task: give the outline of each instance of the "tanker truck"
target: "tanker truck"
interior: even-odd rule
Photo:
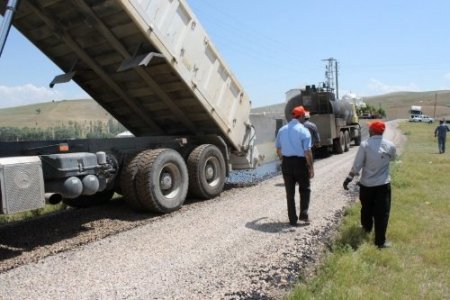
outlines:
[[[355,106],[347,101],[337,101],[333,92],[325,89],[318,88],[314,85],[310,86],[308,85],[303,89],[294,89],[287,91],[286,96],[285,117],[288,122],[293,118],[291,113],[293,108],[300,105],[310,112],[310,120],[317,125],[321,140],[316,150],[325,149],[329,152],[340,154],[349,150],[352,142],[355,146],[359,146],[361,142],[361,128],[359,124]]]
[[[64,72],[50,81],[50,87],[73,80],[135,136],[127,138],[4,142],[0,143],[0,213],[8,214],[40,208],[47,203],[55,204],[62,201],[72,207],[84,207],[109,201],[115,192],[121,194],[129,205],[136,210],[163,213],[173,212],[181,207],[188,193],[194,198],[209,199],[219,195],[231,170],[254,168],[258,163],[259,157],[255,144],[255,131],[249,119],[251,103],[247,94],[222,58],[200,23],[184,0],[161,0],[157,1],[133,0],[100,1],[80,0],[23,0],[10,2],[0,10],[6,20],[12,20],[0,32],[7,32],[12,25]]]

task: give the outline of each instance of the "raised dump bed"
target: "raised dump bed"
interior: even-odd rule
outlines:
[[[195,136],[211,134],[222,136],[235,153],[245,152],[254,134],[249,121],[250,102],[246,93],[224,62],[204,30],[184,0],[21,0],[13,22],[15,27],[65,72],[52,81],[49,73],[51,85],[73,80],[136,136]]]

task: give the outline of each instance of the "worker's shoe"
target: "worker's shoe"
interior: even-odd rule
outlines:
[[[299,220],[303,222],[307,225],[308,225],[312,222],[311,221],[308,216],[301,216],[300,215]]]
[[[385,241],[382,245],[378,245],[376,246],[380,249],[389,248],[392,246],[391,242],[387,241]]]

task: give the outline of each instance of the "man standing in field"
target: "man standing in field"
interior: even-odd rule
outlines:
[[[282,161],[281,167],[285,186],[287,202],[288,216],[291,225],[296,226],[297,220],[304,221],[307,225],[310,222],[308,212],[310,200],[310,179],[314,177],[313,160],[311,148],[311,136],[307,128],[301,124],[304,120],[305,112],[303,106],[298,106],[293,109],[291,121],[287,124],[280,128],[277,134],[276,143],[277,155]],[[295,191],[296,183],[299,183],[300,205],[300,212],[298,220],[297,218],[295,199]]]
[[[438,144],[439,152],[441,154],[445,153],[445,149],[446,137],[448,131],[450,131],[450,130],[443,120],[442,121],[441,119],[440,124],[435,130],[434,133],[435,139],[437,136],[438,140]]]
[[[380,248],[386,248],[390,247],[390,243],[386,239],[386,232],[389,218],[391,202],[391,192],[389,170],[389,163],[396,158],[396,149],[393,143],[383,138],[382,135],[385,129],[385,123],[381,121],[375,121],[369,124],[369,139],[361,143],[355,158],[353,166],[348,176],[343,183],[343,187],[347,190],[349,184],[353,179],[362,170],[359,184],[360,188],[359,196],[361,203],[361,225],[366,232],[371,232],[374,223],[375,226],[375,245]]]

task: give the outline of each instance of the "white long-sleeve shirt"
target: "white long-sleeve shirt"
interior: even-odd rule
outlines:
[[[396,156],[396,149],[393,143],[387,140],[383,139],[381,135],[375,135],[362,142],[357,152],[351,172],[355,175],[358,175],[361,170],[360,182],[362,185],[370,187],[383,185],[390,182],[389,167],[390,161],[394,160]]]

